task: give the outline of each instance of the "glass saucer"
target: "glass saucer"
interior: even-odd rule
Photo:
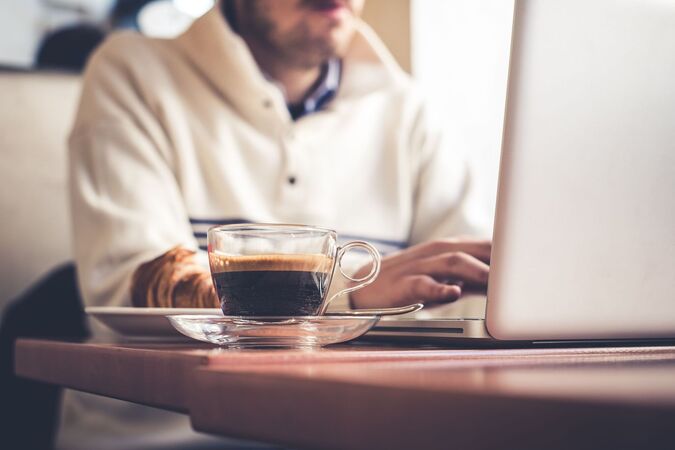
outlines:
[[[349,341],[362,335],[372,328],[378,321],[380,316],[376,315],[352,317],[335,315],[284,317],[253,317],[206,315],[168,315],[168,319],[179,332],[194,339],[214,344],[241,348],[246,347],[277,347],[310,348]]]

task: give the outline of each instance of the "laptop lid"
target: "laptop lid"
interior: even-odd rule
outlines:
[[[494,338],[512,340],[675,338],[675,2],[664,0],[567,0],[559,3],[548,0],[516,0],[494,239],[486,317],[488,331]]]

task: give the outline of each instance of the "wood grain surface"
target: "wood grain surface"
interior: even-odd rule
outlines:
[[[127,343],[85,343],[27,340],[17,342],[16,371],[21,376],[108,396],[188,413],[196,430],[224,435],[267,441],[295,448],[321,449],[500,448],[675,448],[675,347],[558,348],[522,349],[457,349],[406,347],[371,344],[344,344],[314,351],[298,350],[230,350],[195,344]]]

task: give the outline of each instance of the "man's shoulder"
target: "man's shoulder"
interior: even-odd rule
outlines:
[[[79,110],[73,129],[73,133],[96,123],[119,120],[135,108],[142,108],[155,103],[160,96],[162,90],[171,89],[173,81],[171,72],[178,54],[170,45],[170,40],[161,40],[146,37],[136,32],[123,31],[111,34],[97,49],[89,60],[83,76],[83,86]]]
[[[428,92],[424,90],[417,80],[407,73],[402,71],[392,74],[390,72],[388,84],[383,82],[379,88],[372,91],[374,93],[379,92],[385,100],[386,107],[397,110],[402,114],[410,119],[415,120],[414,117],[420,115],[425,115],[429,106],[430,100]]]

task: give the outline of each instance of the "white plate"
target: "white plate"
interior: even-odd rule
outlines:
[[[103,324],[121,335],[129,337],[158,337],[185,338],[170,323],[166,316],[179,314],[194,315],[222,315],[222,311],[218,308],[149,308],[127,307],[86,307],[85,312]]]
[[[169,320],[167,316],[197,316],[224,317],[220,308],[151,308],[129,307],[96,307],[92,306],[84,308],[87,314],[122,336],[136,338],[163,338],[184,339],[185,333],[179,333]],[[305,319],[299,329],[309,329],[326,334],[325,338],[319,339],[318,344],[305,344],[311,346],[346,341],[366,332],[373,327],[381,315],[399,314],[420,309],[422,305],[417,304],[399,308],[389,308],[373,310],[344,311],[327,314],[331,318],[326,321],[319,320],[315,317],[311,320]],[[268,327],[261,331],[256,329],[254,333],[258,332],[275,334],[272,330],[280,330],[277,323],[272,329],[268,323]],[[236,334],[241,330],[233,330],[229,325],[220,332],[228,336],[232,333]],[[342,335],[333,326],[338,324],[343,327]],[[301,336],[298,341],[307,342],[311,340]],[[350,321],[345,319],[351,318],[365,319]],[[288,331],[289,327],[284,327],[284,333]],[[241,342],[249,339],[239,338]],[[352,332],[354,336],[346,338]],[[295,319],[304,319],[297,316]],[[370,321],[373,325],[367,326]]]

